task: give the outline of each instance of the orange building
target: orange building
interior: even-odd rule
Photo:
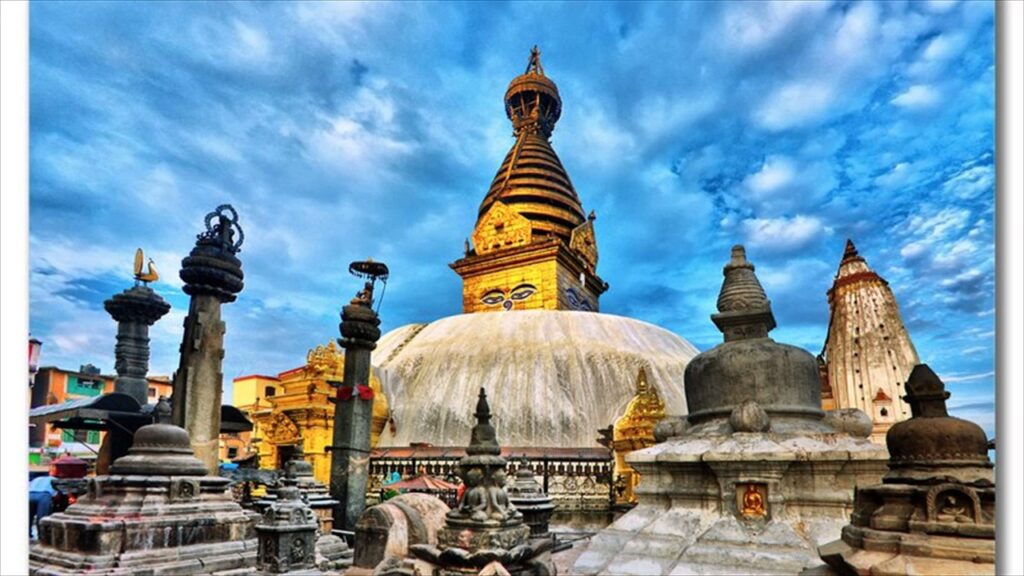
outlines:
[[[59,404],[72,400],[93,397],[113,392],[116,375],[102,374],[99,369],[87,363],[77,371],[66,370],[55,366],[40,367],[36,375],[31,391],[31,407]],[[30,463],[38,464],[41,457],[40,449],[50,449],[59,452],[65,442],[77,442],[87,444],[97,451],[102,439],[102,432],[94,430],[60,430],[47,423],[44,428],[30,428]],[[148,399],[150,403],[155,403],[161,395],[170,396],[172,389],[170,378],[166,376],[149,376],[148,381]]]

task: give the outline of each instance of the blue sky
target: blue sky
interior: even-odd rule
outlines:
[[[114,3],[32,3],[30,18],[30,289],[32,334],[44,341],[43,364],[73,368],[89,361],[112,373],[115,328],[101,301],[130,285],[132,252],[141,245],[164,274],[154,286],[175,308],[151,330],[153,374],[174,371],[187,301],[176,273],[209,211],[222,202],[236,206],[247,238],[241,253],[247,285],[237,302],[226,306],[225,380],[247,373],[276,373],[303,363],[307,349],[338,336],[338,311],[360,285],[345,272],[349,261],[372,256],[393,270],[381,312],[385,329],[460,313],[462,284],[446,264],[458,258],[494,172],[513,141],[501,100],[508,81],[525,68],[529,47],[539,43],[546,72],[559,85],[564,110],[552,140],[587,210],[596,210],[601,275],[612,287],[601,299],[602,310],[665,326],[705,350],[721,340],[710,320],[730,245],[743,242],[773,303],[779,326],[773,337],[819,352],[828,322],[826,295],[848,236],[893,289],[918,352],[947,382],[956,412],[994,430],[994,9],[989,2],[568,4]]]

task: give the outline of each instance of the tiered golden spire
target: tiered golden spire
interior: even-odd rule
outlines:
[[[481,219],[497,199],[531,221],[534,235],[551,235],[561,238],[568,247],[573,229],[586,222],[585,213],[568,175],[550,144],[549,139],[561,112],[561,101],[557,87],[544,73],[540,60],[540,50],[534,47],[525,73],[512,80],[505,96],[506,113],[512,122],[516,141],[501,165],[478,212]]]
[[[463,279],[463,311],[476,312],[542,309],[559,310],[598,311],[598,297],[609,287],[596,273],[598,255],[593,212],[587,217],[567,173],[548,140],[561,113],[561,101],[557,87],[545,74],[540,58],[540,50],[535,46],[531,52],[525,72],[512,80],[504,96],[506,113],[512,124],[515,142],[498,170],[480,207],[472,236],[472,246],[467,240],[463,258],[450,265]]]

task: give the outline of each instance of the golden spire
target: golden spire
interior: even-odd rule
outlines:
[[[540,59],[540,50],[535,46],[531,51],[526,71],[512,80],[504,97],[507,116],[512,122],[516,141],[502,163],[478,212],[478,218],[482,218],[496,201],[500,201],[530,220],[535,236],[559,237],[568,247],[573,229],[586,222],[585,214],[569,177],[549,141],[552,132],[561,114],[561,100],[556,84],[545,75]]]

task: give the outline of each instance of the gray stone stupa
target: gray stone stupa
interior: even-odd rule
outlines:
[[[86,573],[98,575],[255,573],[257,541],[253,526],[255,515],[244,510],[232,499],[227,478],[208,475],[202,462],[193,455],[188,434],[184,429],[169,424],[157,423],[142,427],[136,433],[129,454],[113,462],[110,475],[90,479],[88,493],[65,511],[47,517],[40,522],[40,542],[30,549],[30,573],[40,575],[60,575]],[[158,411],[162,415],[168,411],[165,400]]]
[[[734,247],[712,320],[723,333],[725,342],[691,360],[685,372],[685,390],[690,413],[685,420],[658,429],[666,441],[633,453],[626,459],[644,478],[637,490],[639,505],[594,537],[571,569],[574,574],[795,574],[808,567],[822,565],[816,547],[837,537],[853,507],[854,486],[875,483],[884,471],[886,452],[863,436],[853,436],[831,424],[845,419],[826,419],[820,405],[820,384],[814,356],[802,349],[776,342],[767,336],[776,324],[770,305],[742,246]]]
[[[892,426],[886,435],[891,458],[889,469],[881,484],[858,489],[854,514],[839,539],[820,548],[821,555],[831,568],[842,575],[872,575],[907,574],[936,575],[995,574],[995,487],[992,463],[988,457],[988,439],[979,425],[947,415],[946,403],[949,395],[940,379],[927,365],[916,365],[908,378],[905,399],[911,407],[912,418]]]

